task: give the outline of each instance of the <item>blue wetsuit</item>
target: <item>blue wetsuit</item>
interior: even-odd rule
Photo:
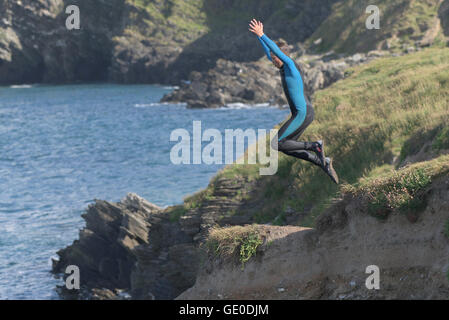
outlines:
[[[314,143],[310,142],[299,142],[297,140],[314,119],[314,111],[313,107],[304,94],[304,84],[300,72],[300,68],[290,57],[283,53],[277,45],[264,34],[263,36],[258,38],[262,45],[269,60],[271,61],[270,51],[282,61],[283,65],[280,69],[281,80],[286,97],[289,104],[292,115],[290,119],[281,127],[276,138],[278,143],[278,150],[288,155],[314,163],[316,165],[321,166],[321,162],[316,154],[307,151],[316,151],[316,147]]]

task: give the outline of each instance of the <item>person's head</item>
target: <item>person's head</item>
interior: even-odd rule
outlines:
[[[276,44],[285,55],[289,56],[290,52],[289,47],[286,41],[282,39],[278,41],[277,40]],[[276,55],[271,52],[270,53],[273,63],[278,69],[282,68],[283,64],[283,63]]]

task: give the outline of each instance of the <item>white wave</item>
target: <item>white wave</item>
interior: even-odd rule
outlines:
[[[58,255],[52,255],[52,256],[48,258],[47,263],[48,266],[51,267],[52,267],[53,263],[53,259],[55,262],[59,262],[60,258]]]
[[[251,104],[237,103],[231,103],[227,104],[219,109],[243,109],[260,108],[264,108],[273,107],[273,108],[276,106],[273,106],[268,103]]]
[[[140,104],[135,104],[134,107],[139,108],[153,107],[158,106],[163,106],[167,105],[174,106],[187,106],[187,104],[185,103],[179,103],[161,102],[152,102],[154,103]]]
[[[34,86],[32,85],[22,84],[24,85],[11,85],[10,88],[17,89],[31,88]]]
[[[175,90],[179,89],[179,86],[164,86],[163,89],[170,89]]]

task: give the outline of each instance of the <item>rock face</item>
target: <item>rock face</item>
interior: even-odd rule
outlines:
[[[150,35],[166,27],[163,25],[147,26],[144,21],[151,20],[151,14],[144,9],[136,6],[129,0],[91,1],[75,0],[71,1],[61,0],[0,0],[0,84],[45,82],[49,83],[103,81],[112,81],[128,83],[156,82],[161,83],[173,83],[177,77],[167,76],[165,69],[179,54],[188,37],[173,41],[162,41],[165,39],[154,39]],[[79,6],[81,30],[68,30],[65,24],[69,15],[64,12],[69,5]]]
[[[258,103],[285,104],[286,100],[276,93],[282,92],[282,89],[279,77],[279,73],[276,69],[259,62],[253,63],[234,63],[230,61],[219,59],[215,68],[203,73],[195,71],[191,73],[189,78],[190,84],[185,83],[177,90],[170,94],[163,97],[160,101],[167,102],[185,102],[191,108],[214,108],[221,107],[227,104],[234,103],[254,104]]]
[[[251,222],[251,217],[233,216],[232,211],[244,205],[244,202],[237,200],[224,200],[223,197],[235,198],[247,181],[223,179],[214,182],[213,191],[209,200],[204,200],[201,207],[188,210],[179,218],[172,218],[173,207],[162,209],[131,193],[120,202],[114,203],[98,200],[88,208],[83,216],[87,226],[80,231],[79,238],[73,244],[58,252],[59,258],[53,265],[53,273],[62,274],[68,265],[75,265],[80,268],[82,291],[72,292],[61,287],[59,291],[62,297],[69,299],[122,299],[124,291],[134,299],[173,299],[194,284],[198,270],[205,257],[200,245],[210,227],[216,224],[223,225],[235,225]]]
[[[189,82],[181,84],[180,88],[164,96],[160,101],[167,102],[184,102],[191,108],[214,108],[221,107],[235,103],[241,103],[249,105],[264,104],[283,106],[287,104],[282,88],[279,72],[270,62],[264,58],[255,62],[240,63],[219,59],[214,69],[202,73],[195,71],[190,74]],[[349,67],[368,62],[375,58],[388,54],[388,52],[374,51],[367,54],[358,54],[344,58],[338,56],[331,53],[323,56],[305,56],[297,60],[303,72],[303,77],[306,93],[311,101],[314,92],[327,87],[345,76],[345,70]],[[301,62],[305,60],[312,60],[308,63]],[[300,53],[293,53],[293,58]]]
[[[193,0],[188,2],[175,0],[165,1],[103,0],[92,1],[72,0],[0,0],[0,84],[49,82],[53,83],[85,81],[111,81],[127,83],[153,83],[178,84],[194,70],[205,71],[213,67],[218,58],[239,61],[252,61],[262,55],[254,46],[254,37],[247,32],[238,31],[246,28],[248,18],[236,18],[235,22],[228,19],[235,12],[253,12],[272,24],[273,34],[285,29],[284,21],[274,18],[276,12],[280,16],[291,15],[291,10],[296,10],[299,20],[295,24],[298,30],[286,32],[285,36],[293,42],[304,41],[329,14],[331,5],[337,0],[327,0],[319,5],[313,1],[293,2],[286,7],[272,2],[261,4],[256,0],[245,3],[238,1],[215,1]],[[81,30],[67,30],[65,24],[68,15],[65,9],[70,5],[76,5],[80,8]]]
[[[94,204],[90,205],[83,216],[86,222],[86,227],[80,231],[79,238],[69,247],[58,252],[59,261],[54,261],[53,270],[57,273],[64,273],[66,265],[75,265],[79,267],[84,287],[113,289],[130,287],[130,274],[136,262],[135,251],[141,245],[148,244],[148,233],[150,225],[148,219],[150,215],[161,209],[151,204],[134,194],[129,194],[124,200],[115,204],[104,201],[98,200]]]
[[[449,37],[449,0],[444,0],[440,7],[439,12],[439,16],[443,30],[444,33],[446,37]]]
[[[107,75],[107,69],[111,58],[112,44],[109,38],[121,27],[116,25],[116,21],[120,20],[124,9],[124,0],[102,1],[24,0],[18,1],[0,0],[0,84],[21,83],[93,81],[104,80]],[[80,9],[80,15],[82,19],[82,28],[78,30],[68,30],[65,23],[67,16],[64,9],[70,4],[78,5]]]
[[[212,192],[208,199],[202,199],[200,207],[189,209],[178,218],[173,217],[173,207],[151,214],[147,220],[150,225],[148,232],[148,245],[144,244],[136,248],[135,255],[137,262],[130,275],[131,283],[129,292],[134,299],[173,299],[187,289],[194,285],[198,270],[205,260],[205,254],[201,247],[202,242],[206,236],[209,228],[215,225],[234,225],[251,222],[251,217],[239,216],[232,216],[232,211],[245,205],[244,201],[235,200],[237,194],[242,192],[242,186],[248,181],[244,180],[221,179],[212,183]]]
[[[63,273],[68,265],[77,265],[80,270],[82,290],[75,295],[66,289],[61,288],[61,296],[68,298],[109,299],[120,299],[120,293],[124,291],[129,293],[134,299],[170,299],[179,294],[194,283],[197,267],[198,255],[193,245],[192,238],[182,231],[179,225],[171,222],[168,215],[164,213],[162,209],[133,194],[129,194],[120,203],[113,203],[97,200],[94,205],[90,205],[83,217],[86,222],[86,227],[80,231],[79,239],[70,246],[59,251],[59,261],[54,261],[53,272],[58,273]]]

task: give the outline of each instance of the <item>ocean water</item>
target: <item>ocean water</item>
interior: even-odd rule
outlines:
[[[160,206],[164,206],[181,203],[183,198],[207,186],[210,179],[223,165],[174,165],[170,160],[170,150],[177,143],[169,141],[172,130],[183,128],[192,133],[192,121],[201,121],[202,129],[215,128],[224,133],[224,129],[270,129],[288,115],[288,111],[263,105],[252,108],[239,104],[217,110],[189,110],[182,104],[159,104],[160,97],[174,88],[161,86],[139,85],[105,85],[40,86],[23,86],[0,87],[0,299],[59,299],[54,287],[62,282],[51,274],[51,259],[58,250],[72,243],[78,236],[78,230],[84,226],[81,215],[86,207],[96,199],[119,201],[129,192],[133,192]]]

